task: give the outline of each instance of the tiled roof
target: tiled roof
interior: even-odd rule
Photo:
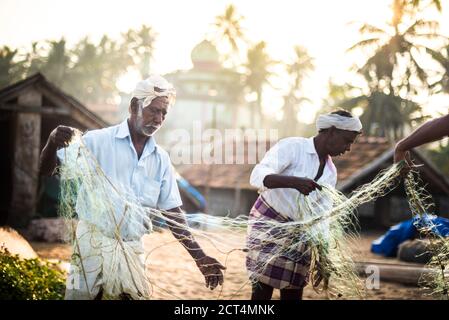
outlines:
[[[245,143],[245,159],[244,164],[208,164],[182,165],[177,167],[180,174],[194,186],[199,187],[203,187],[208,186],[212,188],[237,188],[255,190],[249,183],[250,174],[256,163],[248,163],[247,150],[250,146],[254,147],[255,142]],[[357,138],[356,143],[352,146],[351,151],[340,157],[333,159],[338,171],[338,178],[341,183],[350,177],[387,151],[393,146],[384,138],[372,137],[362,137]],[[274,142],[265,142],[267,151],[270,146],[274,145]],[[257,157],[256,162],[260,161],[261,157],[263,157],[263,153]]]
[[[339,157],[334,158],[333,160],[338,172],[338,181],[342,183],[370,163],[387,151],[393,147],[385,138],[375,137],[362,137],[357,138],[357,142],[353,144],[350,151]]]

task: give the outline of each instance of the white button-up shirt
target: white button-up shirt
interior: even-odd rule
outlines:
[[[83,142],[97,160],[101,168],[113,185],[126,195],[128,199],[137,199],[140,204],[144,206],[166,210],[181,206],[182,202],[176,180],[174,169],[170,161],[168,153],[155,143],[154,137],[149,138],[139,159],[131,139],[127,119],[118,125],[102,129],[89,131],[83,135]],[[79,216],[84,217],[89,217],[88,209],[89,205],[78,196],[76,209]],[[57,154],[61,161],[64,157],[64,149],[60,149]],[[128,236],[128,232],[124,230],[123,237]]]
[[[268,189],[264,186],[263,181],[266,176],[272,174],[278,174],[290,176],[303,177],[313,179],[316,177],[320,165],[319,158],[314,145],[313,138],[292,137],[281,140],[267,152],[262,160],[254,168],[251,174],[250,183],[261,191],[261,194],[268,204],[279,213],[296,221],[307,218],[301,210],[301,204],[304,200],[304,196],[297,190],[288,188]],[[337,180],[337,171],[330,156],[329,156],[326,161],[322,176],[316,182],[319,184],[326,184],[335,188]],[[317,199],[317,193],[314,191],[307,196],[314,198],[318,201],[329,202],[325,199]]]

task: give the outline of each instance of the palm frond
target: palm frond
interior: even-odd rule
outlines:
[[[447,36],[435,33],[419,33],[415,34],[409,34],[405,36],[415,37],[413,38],[419,38],[431,40],[433,39],[446,41],[449,40],[449,36],[448,38]]]
[[[359,33],[363,35],[364,34],[388,34],[386,31],[380,28],[370,24],[363,24],[359,29]]]
[[[414,34],[419,29],[431,29],[435,30],[439,27],[439,23],[437,21],[429,20],[424,20],[420,19],[420,20],[415,21],[412,25],[405,30],[402,34]]]
[[[443,54],[437,51],[430,48],[425,48],[426,52],[436,61],[442,66],[446,69],[446,72],[449,72],[449,57],[445,57]]]
[[[363,102],[369,101],[368,100],[368,96],[366,95],[359,95],[361,96],[354,97],[341,102],[340,104],[339,102],[339,106],[346,109],[352,109],[358,106]]]
[[[415,69],[417,75],[421,82],[424,83],[428,88],[427,77],[428,79],[427,73],[419,64],[414,56],[412,52],[410,52],[410,60],[412,64]]]
[[[375,43],[376,45],[383,40],[378,37],[375,38],[371,38],[363,40],[355,44],[346,50],[347,52],[354,51],[352,50],[363,48],[374,45]]]
[[[431,4],[430,2],[429,6],[431,5],[435,6],[436,9],[440,12],[442,11],[442,7],[441,0],[431,0]],[[419,8],[420,4],[421,4],[421,0],[412,0],[411,5],[415,8]]]

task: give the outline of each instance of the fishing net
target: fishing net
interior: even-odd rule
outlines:
[[[420,237],[429,240],[428,250],[423,254],[428,254],[431,258],[426,266],[428,272],[423,273],[419,281],[420,286],[433,297],[449,300],[449,296],[448,292],[449,286],[449,239],[443,235],[439,227],[435,222],[435,215],[433,215],[435,206],[431,196],[423,186],[423,184],[417,172],[410,171],[404,180],[404,185],[408,199],[409,204],[414,220],[414,225],[419,233]]]
[[[83,142],[81,133],[77,131],[68,147],[63,149],[64,155],[59,171],[61,182],[60,215],[67,220],[67,240],[74,246],[71,266],[80,276],[79,284],[88,292],[93,292],[93,284],[101,286],[105,298],[117,299],[125,292],[133,299],[151,299],[154,287],[164,289],[154,282],[145,266],[151,258],[151,252],[144,251],[141,241],[142,236],[151,232],[155,221],[162,221],[169,227],[178,240],[185,236],[201,239],[202,247],[209,246],[231,258],[231,253],[269,248],[266,259],[258,264],[248,282],[257,281],[257,274],[262,273],[272,259],[300,254],[311,256],[310,276],[317,290],[323,289],[329,298],[364,298],[366,287],[356,271],[351,248],[356,247],[350,244],[357,239],[355,232],[357,223],[356,210],[360,205],[384,196],[400,183],[401,164],[397,164],[378,174],[373,181],[357,189],[348,197],[331,186],[324,185],[309,196],[298,195],[297,201],[301,209],[294,221],[282,222],[266,219],[250,219],[246,216],[230,217],[221,217],[202,214],[189,215],[189,224],[183,223],[180,214],[142,206],[134,194],[112,183]],[[425,200],[423,190],[419,188],[410,173],[406,180],[406,187],[413,213],[418,215],[426,210],[422,207]],[[443,245],[435,243],[436,260],[431,262],[431,267],[448,262],[448,247],[443,238]],[[431,283],[435,286],[435,292],[443,292],[448,284],[443,272],[440,276],[433,277]],[[297,249],[305,243],[308,250],[302,251]],[[249,237],[257,241],[247,241],[246,233]],[[318,279],[322,280],[319,288]]]
[[[317,286],[315,279],[322,278],[321,287],[326,293],[329,298],[339,298],[352,299],[365,297],[365,285],[357,273],[357,269],[353,260],[354,255],[351,249],[357,246],[353,243],[358,240],[355,232],[357,228],[356,209],[362,204],[376,199],[383,196],[393,189],[399,182],[400,166],[396,165],[378,174],[373,181],[357,189],[348,197],[329,185],[322,185],[322,190],[317,190],[309,196],[298,194],[298,204],[301,209],[294,221],[281,223],[273,220],[259,219],[250,222],[252,240],[249,250],[264,250],[268,247],[267,258],[262,260],[256,268],[261,275],[271,260],[280,257],[293,257],[298,251],[298,247],[305,243],[307,248],[302,254],[311,256],[311,278],[313,287]],[[259,275],[256,271],[253,276],[255,282]]]
[[[153,283],[145,266],[152,253],[145,253],[141,240],[142,236],[152,231],[154,222],[164,222],[179,240],[191,240],[189,237],[202,238],[204,242],[227,254],[235,250],[244,250],[244,242],[241,237],[245,233],[246,221],[243,217],[232,218],[207,216],[203,214],[190,215],[191,227],[183,223],[179,213],[160,210],[142,206],[135,194],[113,183],[105,174],[95,158],[83,142],[82,133],[76,132],[67,148],[63,149],[62,163],[58,168],[61,184],[59,215],[67,220],[67,241],[74,247],[71,262],[71,272],[80,279],[76,281],[78,287],[73,289],[89,293],[89,298],[94,299],[98,291],[92,286],[101,286],[104,299],[118,299],[124,292],[133,299],[149,299],[152,294],[152,287],[158,285]]]

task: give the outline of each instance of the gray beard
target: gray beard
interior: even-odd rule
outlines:
[[[147,136],[151,136],[155,134],[160,128],[160,126],[158,127],[150,133],[149,134],[147,130],[150,130],[156,127],[152,127],[148,128],[144,126],[142,126],[141,129],[142,134],[146,135]]]

